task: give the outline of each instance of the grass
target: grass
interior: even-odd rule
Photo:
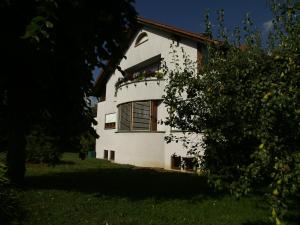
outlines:
[[[69,225],[73,224],[80,225],[86,224],[91,225],[142,225],[146,224],[161,225],[234,225],[265,225],[269,224],[269,212],[264,196],[251,196],[237,200],[231,196],[212,192],[207,187],[204,178],[197,175],[138,168],[126,165],[113,164],[106,161],[95,159],[79,160],[75,154],[65,154],[63,163],[55,167],[50,167],[43,165],[27,165],[26,187],[22,199],[27,214],[24,225]]]
[[[4,163],[6,158],[6,152],[0,152],[0,163]]]

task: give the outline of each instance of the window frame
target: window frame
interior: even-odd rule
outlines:
[[[132,117],[132,102],[125,102],[127,103],[123,103],[119,105],[118,105],[117,109],[118,107],[118,131],[121,132],[129,132],[131,131]],[[121,120],[122,116],[121,112],[122,114],[122,106],[126,104],[130,104],[130,119],[129,117],[130,121],[129,130],[121,129],[121,124],[122,126]]]
[[[151,125],[152,109],[152,104],[151,106],[152,101],[150,100],[151,101],[145,100],[141,101],[133,101],[132,103],[132,107],[131,111],[132,115],[130,116],[132,116],[131,125],[131,131],[136,132],[142,131],[145,132],[150,132],[151,130]],[[148,129],[143,130],[134,128],[134,123],[137,122],[133,119],[135,118],[134,115],[134,104],[138,102],[149,102],[150,107],[149,108],[149,118],[148,118],[149,120]]]
[[[113,122],[107,123],[106,120],[106,116],[108,115],[115,114],[116,117],[118,115],[114,112],[115,113],[109,113],[105,114],[104,119],[104,129],[108,129],[106,130],[112,129],[116,129],[116,122],[117,118],[115,118],[115,122]]]
[[[182,166],[181,163],[182,165],[182,157],[175,154],[171,155],[171,169],[176,170],[181,170]]]
[[[108,160],[109,152],[109,151],[105,149],[103,153],[103,159]]]
[[[141,32],[143,33],[140,33],[136,39],[135,44],[134,48],[135,47],[136,47],[148,41],[149,39],[148,34],[145,32]],[[141,40],[144,38],[146,38],[145,40]]]
[[[115,161],[115,151],[114,150],[110,150],[109,157],[109,161]]]
[[[118,106],[118,132],[157,132],[157,109],[159,100],[141,100],[139,101],[135,101],[123,103],[119,105]],[[140,129],[134,129],[133,125],[134,123],[133,113],[134,107],[134,103],[136,103],[137,102],[149,102],[150,105],[149,110],[150,110],[149,115],[149,129],[142,130]],[[130,125],[128,130],[120,129],[121,127],[122,107],[122,105],[126,105],[124,104],[130,104]]]

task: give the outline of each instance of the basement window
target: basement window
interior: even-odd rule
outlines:
[[[108,150],[104,150],[104,158],[103,156],[104,159],[108,160]]]
[[[183,164],[182,162],[183,166],[183,169],[186,170],[190,171],[194,170],[194,164],[195,166],[194,158],[188,157],[184,157],[182,158]]]
[[[115,151],[110,151],[110,160],[113,161],[115,160]]]
[[[180,170],[181,168],[181,157],[174,154],[174,155],[171,156],[171,169],[173,169]]]

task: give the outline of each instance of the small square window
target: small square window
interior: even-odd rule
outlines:
[[[104,159],[108,160],[108,150],[104,150],[104,158],[103,156]]]
[[[182,162],[183,160],[183,168],[186,170],[190,170],[188,171],[194,170],[195,163],[194,158],[190,157],[183,157]]]
[[[115,151],[110,151],[110,160],[113,161],[115,160]]]
[[[173,169],[180,170],[181,168],[181,158],[180,156],[172,155],[171,158],[171,169]]]

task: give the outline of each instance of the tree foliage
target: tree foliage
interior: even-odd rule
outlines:
[[[27,135],[26,140],[26,162],[35,163],[45,163],[50,165],[54,165],[59,162],[63,152],[69,150],[67,149],[62,150],[60,147],[59,138],[50,134],[45,127],[44,127],[40,125],[36,125],[31,131],[29,135]]]
[[[1,0],[0,5],[0,23],[1,27],[0,46],[1,69],[0,84],[0,150],[8,149],[7,159],[8,163],[8,175],[16,180],[22,180],[25,172],[25,159],[26,137],[36,124],[43,124],[51,135],[57,137],[62,150],[71,143],[79,143],[81,134],[88,131],[96,136],[95,131],[91,128],[91,124],[95,123],[88,98],[93,94],[93,82],[92,72],[95,67],[103,67],[105,61],[117,62],[123,55],[123,50],[127,44],[130,31],[135,27],[136,13],[131,0],[91,1],[79,0]]]
[[[7,169],[5,165],[0,162],[0,223],[3,224],[19,224],[21,221],[23,215],[22,214],[24,213],[20,206],[20,201],[19,203],[18,197],[16,193],[9,183],[8,179],[6,175]]]
[[[284,213],[287,209],[288,198],[299,191],[300,181],[300,65],[299,59],[300,41],[300,26],[298,2],[294,1],[272,1],[271,5],[274,15],[273,24],[275,29],[269,36],[269,46],[265,49],[261,44],[260,33],[253,28],[251,19],[247,16],[244,21],[243,33],[246,46],[240,47],[241,32],[236,28],[233,39],[229,38],[223,23],[223,12],[219,11],[219,38],[223,41],[218,45],[208,46],[209,62],[197,73],[193,62],[185,54],[183,66],[175,62],[176,66],[172,69],[165,68],[165,72],[169,79],[164,99],[170,114],[165,123],[192,133],[201,133],[203,137],[204,156],[202,154],[202,165],[215,187],[226,187],[239,196],[257,188],[263,184],[268,184],[268,193],[272,208],[272,216],[277,225],[283,224]],[[200,142],[192,147],[191,151],[198,155]]]

